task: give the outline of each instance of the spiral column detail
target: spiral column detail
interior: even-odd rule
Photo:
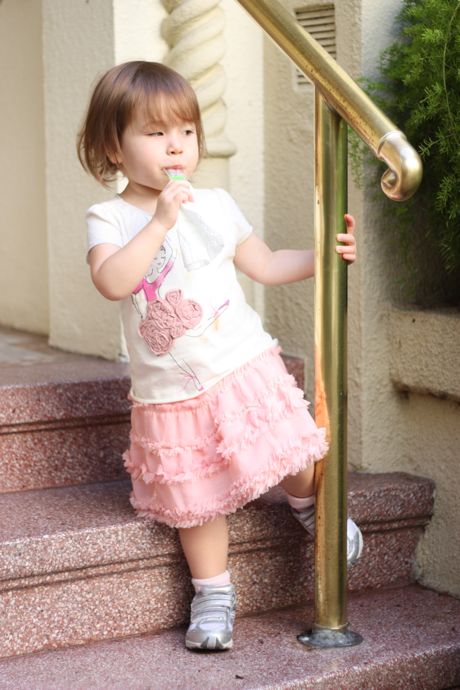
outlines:
[[[208,157],[225,158],[234,154],[235,147],[225,134],[226,108],[223,98],[226,82],[224,68],[219,64],[224,52],[224,33],[225,17],[219,0],[161,0],[168,14],[162,25],[162,35],[170,48],[163,62],[177,71],[189,81],[196,92],[202,115]]]

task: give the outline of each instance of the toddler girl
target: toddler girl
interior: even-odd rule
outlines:
[[[314,531],[314,465],[327,451],[324,429],[317,428],[307,409],[308,405],[280,358],[277,342],[263,329],[259,315],[247,304],[236,277],[235,267],[262,284],[284,284],[314,276],[314,252],[287,250],[272,252],[256,234],[231,197],[221,189],[193,189],[189,182],[205,148],[198,104],[193,90],[181,76],[164,65],[148,62],[127,62],[108,71],[96,85],[78,142],[79,161],[104,186],[120,172],[129,180],[122,194],[88,209],[88,260],[94,285],[107,299],[120,301],[131,371],[132,429],[125,464],[132,478],[131,502],[139,516],[148,516],[177,529],[195,590],[186,642],[189,649],[227,649],[231,647],[236,595],[227,568],[228,538],[226,516],[279,483],[285,490],[294,515],[312,535]],[[350,263],[355,260],[354,219],[346,214],[347,233],[338,235],[338,252]],[[360,555],[363,540],[355,523],[348,521],[348,562],[353,563]]]

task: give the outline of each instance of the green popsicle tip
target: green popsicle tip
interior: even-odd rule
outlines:
[[[186,180],[186,176],[184,174],[182,170],[170,169],[165,169],[164,172],[166,173],[170,180],[179,181]]]

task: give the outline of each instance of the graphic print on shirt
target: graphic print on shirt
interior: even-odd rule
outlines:
[[[203,310],[200,304],[193,300],[185,298],[181,289],[175,289],[167,291],[163,298],[160,292],[164,280],[173,267],[176,260],[176,256],[170,244],[166,239],[145,275],[133,292],[132,297],[133,304],[141,317],[139,332],[149,348],[155,355],[159,356],[167,354],[175,363],[184,379],[185,390],[190,383],[199,391],[203,391],[203,386],[195,372],[184,360],[179,361],[172,352],[174,340],[182,336],[199,337],[216,321],[229,305],[229,299],[225,302],[203,319]],[[148,305],[142,309],[138,298],[139,292],[143,294]]]

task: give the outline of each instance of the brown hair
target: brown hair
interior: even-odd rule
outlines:
[[[77,137],[77,147],[78,157],[83,167],[104,185],[115,178],[119,166],[114,161],[120,148],[122,135],[138,110],[143,110],[149,119],[160,122],[173,118],[195,124],[200,155],[204,154],[204,138],[200,112],[195,92],[185,79],[175,71],[160,63],[140,61],[132,61],[114,67],[104,74],[97,84],[92,95],[84,123]]]

